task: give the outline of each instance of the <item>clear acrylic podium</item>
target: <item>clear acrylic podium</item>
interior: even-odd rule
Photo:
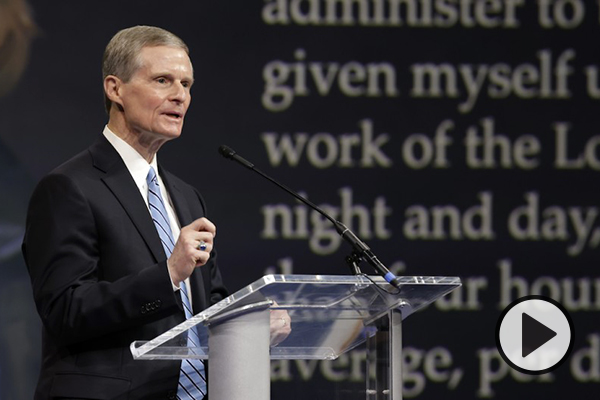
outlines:
[[[456,277],[400,277],[400,289],[394,288],[379,276],[295,275],[267,275],[163,334],[149,341],[137,341],[130,344],[134,359],[144,360],[197,358],[210,359],[208,379],[209,400],[268,400],[270,396],[270,359],[307,359],[330,360],[366,342],[367,350],[367,368],[366,399],[400,400],[402,396],[401,365],[402,360],[401,323],[406,317],[460,286],[460,279]],[[270,346],[270,309],[285,309],[291,318],[291,333],[284,341],[275,346]],[[201,341],[201,347],[187,347],[187,332],[196,328]]]

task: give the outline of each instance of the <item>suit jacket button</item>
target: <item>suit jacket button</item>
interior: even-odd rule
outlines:
[[[162,302],[161,300],[156,300],[156,303],[155,301],[157,308],[161,306]]]
[[[169,391],[167,395],[167,398],[170,400],[172,400],[176,399],[176,393],[173,391]]]
[[[147,312],[146,305],[143,305],[141,308],[141,313],[144,314]]]

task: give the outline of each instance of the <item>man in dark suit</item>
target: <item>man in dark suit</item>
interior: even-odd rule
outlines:
[[[107,46],[103,62],[104,86],[109,121],[102,134],[92,146],[53,171],[39,183],[30,201],[23,250],[31,279],[35,302],[43,324],[43,359],[35,399],[148,399],[189,398],[181,394],[181,361],[133,361],[129,347],[132,341],[152,339],[185,320],[181,293],[186,289],[194,314],[226,297],[213,246],[216,228],[206,217],[205,203],[198,191],[164,169],[156,160],[156,153],[165,142],[179,137],[190,101],[193,72],[187,46],[175,35],[156,27],[134,27],[118,32]],[[156,171],[174,243],[167,254],[149,210],[147,177],[151,168]]]

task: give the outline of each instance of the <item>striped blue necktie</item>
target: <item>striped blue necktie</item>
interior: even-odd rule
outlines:
[[[167,213],[161,194],[156,173],[151,166],[147,176],[148,192],[148,200],[150,212],[159,235],[167,258],[169,258],[175,245],[173,238]],[[186,359],[182,361],[178,389],[177,398],[183,400],[197,400],[202,399],[207,391],[203,361],[194,359]],[[186,319],[193,315],[185,282],[181,282],[180,286],[180,290],[185,312]],[[188,346],[198,347],[199,343],[199,338],[195,329],[188,330]]]

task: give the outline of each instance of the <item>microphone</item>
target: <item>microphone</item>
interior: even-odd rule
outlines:
[[[225,145],[221,145],[218,151],[225,158],[236,161],[245,167],[257,173],[287,192],[322,215],[330,221],[331,221],[339,235],[349,243],[359,258],[363,258],[388,282],[393,286],[400,289],[399,279],[382,264],[368,246],[346,226],[341,222],[336,220],[326,213],[319,207],[310,201],[289,188],[270,177],[253,166],[255,165],[239,155],[232,149]]]
[[[229,147],[225,145],[223,145],[219,147],[219,153],[225,158],[234,160],[246,167],[250,169],[254,169],[254,164],[251,163],[242,157],[237,154],[234,150]]]

